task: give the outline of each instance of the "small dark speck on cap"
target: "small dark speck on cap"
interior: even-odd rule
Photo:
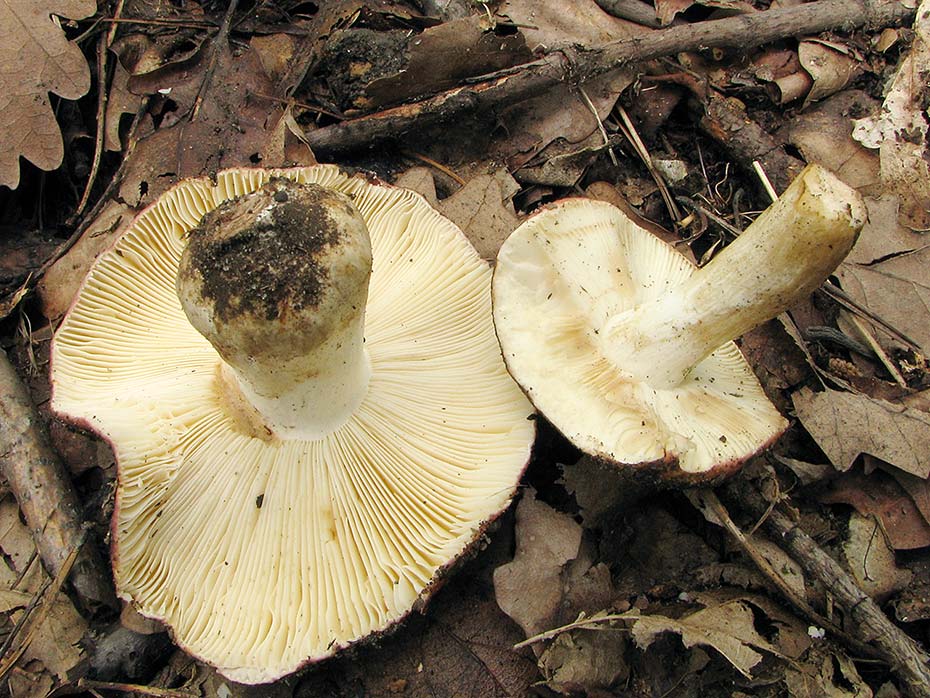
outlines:
[[[256,497],[255,503],[256,507],[260,509],[262,506],[263,502],[264,494],[261,494]]]

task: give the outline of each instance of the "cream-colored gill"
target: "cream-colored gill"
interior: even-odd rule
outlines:
[[[250,683],[272,680],[398,622],[509,501],[529,456],[534,432],[530,406],[503,366],[490,315],[490,271],[458,230],[411,193],[370,184],[325,166],[278,173],[296,179],[322,182],[352,197],[368,228],[373,258],[364,337],[371,375],[358,406],[342,424],[318,439],[282,438],[248,430],[227,404],[218,352],[188,323],[174,291],[174,276],[189,228],[227,195],[249,192],[268,179],[267,172],[219,173],[216,186],[205,180],[183,194],[178,190],[147,211],[95,265],[76,304],[63,321],[53,347],[53,408],[99,430],[114,445],[119,469],[112,558],[118,591],[144,614],[165,621],[182,648],[216,666],[230,679]],[[165,211],[172,207],[186,209],[184,226],[172,221]]]

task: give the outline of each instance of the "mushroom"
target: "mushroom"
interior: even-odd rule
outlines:
[[[436,589],[445,571],[480,539],[488,524],[508,505],[528,460],[535,433],[531,406],[506,371],[492,325],[489,269],[456,226],[433,210],[419,195],[323,166],[284,170],[232,170],[179,184],[141,214],[94,265],[52,342],[52,408],[110,441],[119,465],[111,548],[117,592],[146,616],[164,621],[181,647],[243,684],[269,682],[396,624]]]
[[[776,440],[788,425],[768,398],[733,340],[778,314],[815,290],[849,252],[867,216],[864,204],[858,194],[820,166],[808,166],[777,201],[738,237],[701,269],[607,203],[578,198],[563,200],[542,210],[519,226],[500,248],[492,284],[494,322],[507,367],[539,411],[583,452],[608,463],[639,466],[627,472],[647,473],[657,480],[704,482],[733,472],[741,463]]]

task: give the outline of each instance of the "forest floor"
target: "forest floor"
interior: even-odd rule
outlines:
[[[930,4],[881,0],[547,0],[101,1],[4,0],[0,16],[0,337],[16,373],[0,372],[6,489],[0,503],[0,682],[16,698],[58,695],[381,697],[650,696],[930,696],[930,669],[922,645],[930,642],[930,247],[924,237],[930,228]],[[269,686],[240,686],[176,648],[160,625],[114,606],[106,549],[117,473],[110,447],[49,411],[49,342],[92,263],[132,218],[180,180],[236,167],[280,167],[331,162],[416,191],[460,227],[489,263],[512,230],[541,206],[572,195],[608,201],[702,266],[746,228],[809,162],[827,167],[863,196],[870,216],[856,246],[820,291],[738,341],[769,397],[791,424],[780,439],[730,480],[687,488],[645,482],[583,455],[543,419],[517,498],[428,604],[388,634]],[[67,475],[52,489],[42,478],[62,462]]]

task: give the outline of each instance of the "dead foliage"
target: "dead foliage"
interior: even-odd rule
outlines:
[[[451,578],[430,605],[392,635],[257,692],[231,683],[172,647],[162,628],[120,623],[114,613],[81,605],[81,588],[44,571],[48,530],[28,530],[10,493],[0,498],[0,677],[8,695],[315,696],[860,696],[929,695],[920,645],[930,639],[930,373],[926,359],[930,344],[930,179],[927,151],[930,4],[923,2],[828,0],[806,3],[729,0],[579,0],[258,2],[0,1],[0,213],[3,340],[38,406],[17,420],[42,420],[73,478],[82,520],[50,554],[61,562],[79,545],[105,545],[113,457],[106,446],[47,415],[47,341],[94,260],[130,219],[179,179],[235,166],[282,166],[331,160],[416,190],[460,227],[489,262],[511,230],[539,206],[570,195],[613,202],[700,264],[737,236],[806,162],[822,163],[866,197],[870,220],[843,266],[812,299],[744,337],[740,343],[771,399],[794,421],[784,437],[730,486],[702,493],[659,492],[580,454],[544,423],[521,498],[481,551]]]

